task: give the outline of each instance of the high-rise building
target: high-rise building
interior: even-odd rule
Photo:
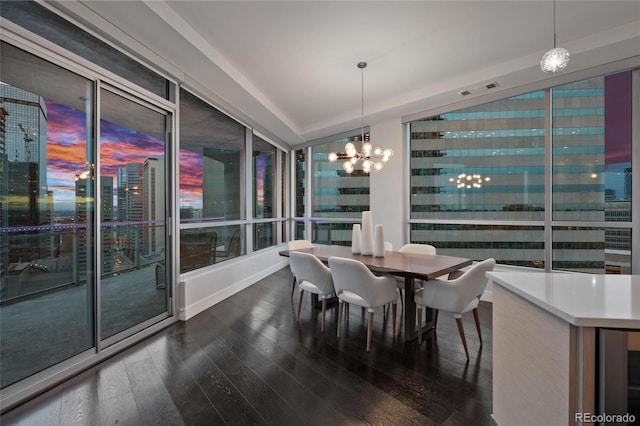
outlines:
[[[165,179],[164,160],[156,158],[147,158],[143,165],[143,215],[144,225],[142,225],[143,231],[143,253],[147,256],[152,256],[160,253],[164,251],[166,244],[164,237],[165,233],[165,228],[164,223],[165,213],[164,209],[165,203]]]
[[[6,205],[2,205],[2,229],[25,227],[23,231],[12,233],[2,238],[0,250],[2,257],[2,273],[6,274],[10,263],[29,261],[49,256],[51,252],[50,238],[38,230],[38,226],[51,224],[51,216],[48,202],[47,175],[47,155],[46,132],[47,112],[44,100],[40,96],[7,84],[0,84],[0,134],[0,197]]]
[[[142,248],[142,230],[140,224],[143,219],[143,193],[142,170],[142,164],[135,163],[131,163],[122,168],[118,169],[117,176],[117,214],[119,222],[130,222],[131,224],[127,226],[120,226],[118,232],[119,246],[125,256],[130,260],[135,262],[139,262],[140,249]]]
[[[624,152],[625,142],[607,137],[605,122],[608,114],[617,114],[619,109],[606,101],[616,94],[606,75],[573,83],[551,89],[551,118],[545,114],[548,92],[538,91],[412,122],[411,127],[411,219],[415,220],[411,228],[411,241],[434,244],[440,253],[479,259],[494,257],[499,263],[544,268],[545,210],[551,210],[552,220],[573,223],[553,226],[552,268],[600,273],[605,271],[609,254],[607,243],[616,241],[615,248],[630,253],[630,230],[607,227],[579,227],[580,222],[630,221],[630,202],[619,202],[630,199],[630,178],[623,174],[620,164],[606,164],[609,152],[616,151],[610,158],[630,158],[630,152]],[[546,199],[545,132],[551,121],[551,204]],[[630,121],[618,125],[630,127]]]
[[[101,274],[104,276],[112,273],[114,268],[114,259],[113,244],[115,236],[113,227],[108,224],[114,220],[113,213],[113,176],[100,176],[101,196],[101,220],[104,226],[100,227],[102,233],[101,236],[102,247],[101,260]]]
[[[75,181],[75,221],[73,230],[72,249],[72,261],[73,273],[72,278],[74,283],[79,284],[86,281],[87,274],[93,270],[91,251],[93,247],[92,241],[93,215],[93,186],[91,173],[86,172],[76,174]]]

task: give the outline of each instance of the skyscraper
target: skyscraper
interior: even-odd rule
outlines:
[[[127,226],[122,226],[118,228],[118,237],[120,248],[124,254],[132,261],[139,262],[140,249],[142,248],[142,232],[140,224],[143,219],[143,193],[142,170],[142,164],[135,163],[131,163],[122,168],[118,169],[117,176],[117,213],[117,217],[120,222],[134,222]]]
[[[147,158],[143,165],[143,215],[144,225],[142,225],[143,231],[143,251],[144,255],[149,256],[155,255],[160,253],[165,249],[166,245],[164,238],[165,232],[165,227],[163,221],[165,217],[165,180],[164,161],[157,158]]]

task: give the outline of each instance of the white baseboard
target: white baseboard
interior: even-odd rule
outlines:
[[[284,267],[288,264],[288,259],[280,256],[278,252],[280,248],[257,253],[250,256],[231,260],[217,267],[191,274],[183,274],[178,285],[178,319],[185,321],[244,289]]]

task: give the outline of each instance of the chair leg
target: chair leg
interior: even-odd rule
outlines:
[[[468,361],[469,357],[468,351],[463,325],[462,318],[460,317],[461,318],[456,318],[456,320],[458,327],[459,332],[464,348],[467,359]]]
[[[419,306],[417,306],[417,314],[416,314],[418,322],[418,340],[419,344],[422,344],[422,308]]]
[[[337,330],[337,338],[341,337],[340,336],[341,323],[343,311],[343,307],[344,303],[345,302],[339,301],[338,310]]]
[[[438,317],[439,311],[437,310],[435,310],[434,315],[434,322],[433,329],[435,330],[437,326]]]
[[[368,323],[367,336],[367,349],[368,353],[370,351],[372,335],[373,324],[374,312],[372,309],[369,313]]]
[[[304,291],[301,288],[299,292],[300,293],[299,298],[298,308],[297,321],[299,322],[300,315],[303,298]]]
[[[397,303],[393,303],[392,306],[392,326],[393,334],[395,337],[396,331],[396,321],[397,307]]]
[[[479,317],[479,313],[477,308],[475,308],[474,310],[473,308],[473,313],[479,338],[480,342],[480,346],[482,347],[483,343],[480,325]]]
[[[292,278],[292,284],[291,297],[292,299],[295,291],[296,285],[296,279],[294,275]]]
[[[321,328],[321,332],[324,332],[325,322],[325,317],[327,304],[327,300],[328,299],[324,298],[322,300],[322,317]]]
[[[401,303],[401,304],[402,309],[404,307],[403,302],[404,297],[403,296],[403,289],[399,288],[398,290],[399,290],[400,299]]]

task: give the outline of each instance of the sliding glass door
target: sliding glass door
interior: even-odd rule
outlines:
[[[94,347],[94,297],[95,293],[92,184],[94,101],[94,82],[3,42],[0,48],[2,71],[0,78],[0,205],[1,209],[0,258],[0,381],[2,389]]]
[[[18,391],[27,378],[37,381],[62,368],[95,355],[100,350],[168,317],[171,286],[166,260],[169,249],[167,218],[169,198],[166,154],[172,125],[172,113],[85,75],[70,71],[2,41],[1,49],[0,107],[0,386],[6,396]]]
[[[170,127],[170,117],[166,112],[138,100],[116,90],[103,88],[100,92],[100,136],[99,177],[101,197],[99,204],[99,236],[101,244],[99,268],[100,274],[100,331],[102,340],[109,339],[126,330],[144,327],[168,316],[168,296],[166,283],[167,235],[167,205],[166,191],[167,161],[166,150]]]

